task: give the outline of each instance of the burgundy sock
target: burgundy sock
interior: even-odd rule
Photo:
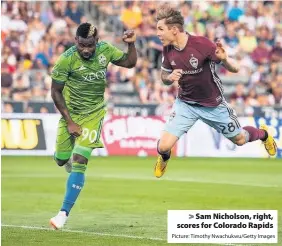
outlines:
[[[249,141],[247,142],[252,142],[258,140],[266,141],[265,140],[267,139],[268,135],[266,131],[261,129],[256,128],[251,126],[246,126],[242,128],[247,131],[249,134]]]

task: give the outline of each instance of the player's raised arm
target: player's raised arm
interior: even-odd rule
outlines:
[[[229,57],[228,56],[219,39],[216,43],[216,47],[215,54],[216,57],[221,60],[223,66],[229,71],[233,73],[238,73],[239,69],[238,62],[237,62],[233,59]]]
[[[124,57],[121,60],[113,62],[112,63],[118,66],[129,68],[133,68],[136,64],[137,60],[137,53],[136,48],[134,43],[136,40],[136,35],[133,30],[127,30],[126,32],[125,30],[123,37],[123,41],[127,43],[128,45],[128,50]]]

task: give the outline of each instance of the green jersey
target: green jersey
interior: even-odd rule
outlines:
[[[62,54],[59,58],[54,67],[51,74],[52,79],[57,83],[64,84],[65,86],[63,91],[63,95],[68,109],[71,114],[87,114],[98,110],[105,107],[104,95],[106,84],[106,73],[109,62],[115,62],[124,59],[125,53],[107,42],[99,42],[96,46],[95,54],[88,61],[81,58],[75,46],[73,46]]]

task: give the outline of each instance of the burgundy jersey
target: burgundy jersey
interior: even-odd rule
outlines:
[[[164,47],[162,63],[162,69],[167,72],[171,72],[175,69],[183,69],[183,74],[179,81],[178,97],[183,101],[194,102],[207,107],[214,107],[219,105],[223,99],[223,90],[222,83],[215,71],[215,63],[220,63],[220,60],[215,55],[216,45],[206,38],[201,36],[193,36],[189,34],[188,42],[183,50],[178,50],[171,45]]]

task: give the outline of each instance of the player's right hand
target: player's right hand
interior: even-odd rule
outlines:
[[[179,80],[182,76],[183,70],[181,69],[175,69],[168,77],[169,80],[173,82],[178,82]]]
[[[74,137],[78,137],[82,134],[82,130],[80,126],[74,122],[69,122],[67,126],[68,130],[68,131],[70,134],[71,135]]]
[[[134,31],[135,30],[129,30],[125,31],[122,38],[124,42],[129,43],[134,43],[136,40],[136,35]]]

